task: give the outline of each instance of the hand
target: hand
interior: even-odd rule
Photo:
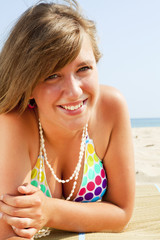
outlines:
[[[18,187],[18,191],[22,194],[24,194],[25,195],[17,196],[12,196],[7,194],[0,197],[0,212],[2,212],[2,218],[10,225],[11,225],[14,231],[18,236],[31,239],[37,231],[41,229],[42,227],[46,225],[47,221],[47,217],[46,215],[47,211],[45,210],[47,205],[47,197],[37,188],[29,184]]]

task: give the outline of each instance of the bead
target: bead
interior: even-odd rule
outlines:
[[[75,181],[73,185],[76,186],[77,182]]]
[[[39,238],[47,236],[50,234],[51,230],[50,231],[48,227],[47,229],[41,229],[34,235],[34,239],[37,238]]]
[[[66,199],[66,200],[70,200],[75,190],[77,183],[77,181],[79,174],[81,166],[81,164],[83,157],[85,146],[85,142],[87,134],[87,130],[88,124],[85,124],[87,125],[83,127],[83,129],[81,141],[80,147],[79,158],[77,165],[73,173],[69,178],[65,180],[61,179],[58,178],[55,173],[49,162],[48,163],[47,155],[45,147],[45,142],[43,136],[43,131],[40,120],[39,118],[39,124],[40,142],[40,156],[42,160],[42,151],[44,154],[44,159],[51,172],[57,182],[58,181],[59,183],[63,183],[63,184],[70,181],[75,177],[75,181],[74,181],[72,189],[70,194]],[[41,164],[42,162],[41,160],[40,167],[40,181],[41,179],[41,174],[43,165]]]

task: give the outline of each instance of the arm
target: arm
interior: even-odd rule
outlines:
[[[111,131],[110,138],[104,159],[104,164],[107,171],[108,181],[108,191],[102,202],[88,203],[82,203],[70,202],[60,199],[56,199],[44,197],[39,191],[31,195],[29,201],[34,205],[28,209],[29,213],[35,213],[35,208],[37,208],[36,201],[37,196],[39,200],[39,208],[41,212],[39,216],[35,214],[31,216],[37,224],[37,229],[40,229],[44,225],[59,229],[79,232],[102,231],[112,231],[116,232],[122,230],[128,222],[132,214],[134,202],[134,187],[135,182],[134,175],[134,166],[132,142],[130,124],[127,107],[125,102],[121,96],[118,94],[111,99],[111,104],[107,104],[106,109],[101,109],[103,113],[106,111],[106,117],[110,112],[111,120],[109,121],[113,123]],[[16,233],[22,235],[23,229],[17,229]],[[9,201],[7,203],[15,207],[17,207],[13,199],[12,205]],[[106,122],[105,115],[103,121]],[[22,212],[18,211],[20,215]],[[22,197],[26,198],[27,196]]]
[[[13,195],[18,195],[17,187],[25,182],[30,182],[30,161],[27,142],[25,138],[24,131],[21,130],[22,124],[19,117],[12,114],[8,114],[4,115],[0,115],[0,168],[1,172],[0,177],[0,195],[7,193]],[[0,239],[5,239],[16,235],[13,230],[11,226],[6,223],[3,219],[0,219]],[[2,202],[0,200],[0,213],[1,211]]]

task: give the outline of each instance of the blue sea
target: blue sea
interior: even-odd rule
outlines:
[[[147,127],[160,127],[160,118],[132,118],[131,120],[131,124],[132,128]]]

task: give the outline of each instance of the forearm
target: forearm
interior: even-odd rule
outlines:
[[[116,232],[122,230],[127,223],[129,218],[125,210],[121,209],[121,208],[110,203],[105,202],[85,203],[68,202],[68,201],[56,199],[50,199],[50,204],[48,205],[50,213],[49,216],[49,220],[47,225],[54,228],[63,230],[79,232],[92,232],[103,231]]]

